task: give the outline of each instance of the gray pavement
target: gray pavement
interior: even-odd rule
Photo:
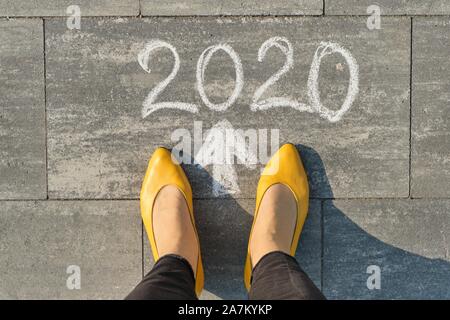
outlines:
[[[66,14],[70,1],[42,1],[38,7],[31,1],[0,1],[0,36],[0,274],[0,299],[118,299],[123,298],[153,265],[146,235],[141,225],[138,202],[140,185],[151,153],[158,146],[174,147],[173,132],[180,128],[192,133],[196,122],[201,121],[204,132],[224,120],[235,129],[279,129],[280,143],[293,142],[300,151],[309,176],[311,199],[309,215],[296,256],[302,266],[329,299],[417,299],[450,298],[450,114],[449,99],[450,5],[445,1],[378,1],[381,11],[381,30],[367,28],[367,1],[340,0],[264,1],[165,1],[142,0],[112,1],[78,1],[82,16],[80,30],[68,28]],[[246,298],[242,275],[249,230],[251,225],[260,166],[233,165],[239,189],[219,196],[213,192],[217,177],[214,165],[199,166],[183,165],[194,189],[194,205],[206,272],[204,299]],[[267,89],[262,97],[287,97],[306,104],[311,102],[310,71],[323,42],[334,42],[349,52],[358,66],[358,96],[341,120],[333,123],[318,114],[283,107],[253,112],[250,108],[255,91],[287,62],[284,51],[291,46],[293,53],[292,67]],[[227,43],[241,60],[243,76],[242,92],[227,110],[220,112],[207,107],[197,89],[197,61],[207,47]],[[155,102],[176,101],[198,106],[197,114],[175,109],[158,110],[143,119],[140,109],[150,91],[171,73],[175,59],[167,48],[152,53],[147,73],[138,62],[138,55],[153,38],[165,41],[175,48],[180,60],[180,69]],[[341,108],[349,85],[351,61],[336,53],[322,58],[318,80],[322,104],[333,111]],[[230,56],[220,50],[213,55],[205,72],[205,93],[214,104],[228,100],[235,87],[236,71]],[[268,50],[265,58],[258,62],[258,49],[271,37],[285,37]],[[73,267],[80,267],[80,288],[69,286]],[[374,268],[380,272],[380,288],[370,286]]]
[[[380,8],[383,15],[450,15],[450,3],[446,0],[379,0],[375,1],[367,0],[325,0],[325,13],[329,15],[364,15],[368,14],[367,8],[372,5],[378,5]]]

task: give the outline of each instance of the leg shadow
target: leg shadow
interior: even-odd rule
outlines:
[[[322,281],[324,294],[331,299],[450,299],[450,266],[448,252],[450,234],[445,234],[450,217],[445,214],[433,216],[425,216],[435,214],[432,209],[417,208],[415,200],[403,199],[391,200],[393,199],[329,201],[322,201],[323,228],[323,258]],[[333,195],[322,160],[316,151],[306,146],[297,145],[305,164],[313,193],[329,195],[333,200]],[[380,289],[369,289],[367,283],[372,273],[367,273],[368,266],[376,266],[380,268]],[[402,249],[399,245],[442,258],[436,259],[428,258]],[[378,238],[365,231],[370,230],[378,235]],[[373,277],[369,281],[373,285]]]

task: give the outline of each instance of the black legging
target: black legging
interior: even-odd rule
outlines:
[[[260,259],[260,260],[254,268],[249,299],[256,300],[279,300],[283,299],[306,300],[320,300],[325,298],[319,290],[300,267],[296,260],[292,257],[282,252],[271,252]],[[184,258],[172,254],[161,257],[157,262],[152,269],[126,298],[130,300],[196,300],[194,275],[190,265]]]

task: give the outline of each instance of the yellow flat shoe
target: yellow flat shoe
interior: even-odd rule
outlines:
[[[295,198],[297,205],[297,220],[289,255],[294,256],[297,248],[300,235],[308,212],[309,194],[309,187],[306,173],[299,154],[295,146],[291,144],[285,144],[274,154],[264,169],[258,184],[256,200],[256,207],[251,231],[249,239],[249,245],[260,204],[266,191],[274,184],[282,184],[288,187],[292,192]],[[252,265],[250,253],[250,248],[248,247],[244,273],[244,282],[248,292],[251,286],[252,270]]]
[[[175,163],[172,159],[171,152],[164,148],[157,148],[153,154],[149,162],[148,166],[142,186],[140,196],[140,204],[141,214],[147,233],[155,263],[159,258],[159,256],[154,235],[153,226],[153,207],[156,197],[161,189],[165,186],[170,185],[176,186],[184,196],[186,201],[199,246],[199,253],[197,265],[195,284],[195,290],[198,297],[203,289],[204,281],[204,275],[200,251],[200,245],[198,236],[195,225],[195,221],[193,211],[192,190],[188,180],[183,170],[180,165]]]

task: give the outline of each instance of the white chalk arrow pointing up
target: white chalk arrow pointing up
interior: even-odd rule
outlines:
[[[236,158],[238,164],[242,164],[249,168],[254,168],[257,163],[257,157],[254,152],[256,147],[251,145],[251,142],[247,145],[245,137],[239,130],[235,130],[229,121],[223,120],[206,132],[206,137],[200,149],[195,156],[195,164],[204,168],[209,165],[212,165],[212,178],[213,176],[212,192],[215,197],[219,197],[229,194],[236,194],[240,192],[236,171],[234,166]]]

